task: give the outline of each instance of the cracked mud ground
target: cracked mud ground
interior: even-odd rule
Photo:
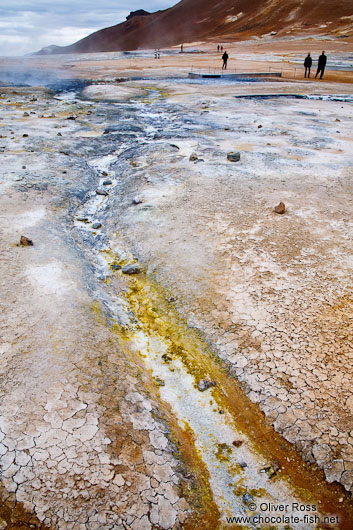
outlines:
[[[250,513],[246,494],[256,501],[316,503],[320,513],[341,514],[340,528],[349,528],[352,520],[353,439],[351,377],[352,355],[351,243],[352,239],[352,141],[349,129],[353,104],[341,101],[243,100],[204,87],[203,99],[186,85],[155,84],[146,88],[142,82],[127,88],[131,100],[108,103],[56,97],[43,89],[1,89],[1,324],[2,330],[0,448],[2,471],[0,528],[118,529],[229,528],[223,514]],[[126,277],[119,268],[138,261],[142,270],[137,276]],[[288,206],[285,216],[277,216],[271,209],[282,199]],[[21,234],[32,238],[34,247],[17,247]],[[227,162],[227,151],[241,151],[240,163]],[[203,393],[196,388],[203,380],[217,383]],[[197,161],[189,161],[190,153],[197,152]],[[298,523],[292,528],[316,528]]]

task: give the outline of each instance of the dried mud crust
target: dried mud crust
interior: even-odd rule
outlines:
[[[39,94],[39,103],[16,94],[5,107],[6,118],[17,131],[3,130],[7,168],[2,200],[4,260],[2,280],[5,334],[2,358],[5,368],[2,390],[6,413],[1,424],[5,488],[44,524],[62,528],[149,528],[153,525],[163,528],[198,526],[187,519],[191,505],[205,522],[205,506],[215,509],[197,477],[186,474],[198,460],[189,453],[190,466],[177,461],[173,441],[177,429],[167,411],[156,414],[162,408],[146,374],[124,355],[106,325],[93,318],[91,300],[99,294],[90,264],[86,264],[67,227],[72,225],[70,213],[89,196],[96,183],[93,170],[85,161],[99,151],[100,156],[109,155],[125,140],[131,145],[113,166],[120,187],[104,218],[112,235],[118,229],[143,262],[157,264],[157,277],[176,296],[180,312],[188,315],[190,326],[198,328],[224,359],[237,369],[237,354],[246,358],[269,351],[261,347],[272,328],[261,328],[260,318],[264,312],[258,293],[267,294],[263,281],[278,275],[278,268],[253,273],[248,262],[238,265],[240,250],[253,252],[248,261],[258,267],[257,243],[241,234],[238,250],[238,230],[253,230],[255,188],[249,189],[249,172],[235,174],[223,160],[229,147],[242,142],[242,157],[246,145],[242,138],[255,128],[247,116],[240,119],[223,144],[227,119],[218,112],[208,122],[206,111],[213,113],[216,102],[206,102],[182,108],[160,102],[161,88],[155,98],[146,99],[145,106],[114,108],[110,120],[119,122],[119,129],[105,133],[104,143],[97,139],[106,129],[106,115],[97,108],[93,117],[84,102],[65,105]],[[281,390],[272,409],[283,415],[284,391],[289,385],[283,377],[291,361],[287,360],[284,372],[270,364],[271,380],[249,379],[248,393],[268,388]],[[251,293],[241,303],[251,310],[251,323],[261,335],[249,338],[246,321],[229,287],[243,285]],[[34,242],[34,249],[14,247],[24,229]],[[104,245],[104,238],[94,234],[81,239],[82,246]],[[189,151],[195,147],[206,162],[190,166]],[[261,145],[270,137],[283,137],[281,127],[272,131],[268,124]],[[251,171],[263,171],[264,158],[252,159]],[[256,204],[266,205],[275,198],[267,189]],[[126,122],[138,114],[140,120],[132,132]],[[24,111],[44,112],[44,118],[22,116]],[[276,306],[278,285],[272,286],[270,303]],[[293,316],[282,302],[285,326]],[[266,120],[266,104],[249,114],[254,120],[261,109]],[[271,209],[266,206],[263,223],[272,222]],[[131,202],[137,191],[144,201],[132,207]],[[267,156],[265,165],[273,171],[273,157]],[[21,136],[26,123],[32,140]],[[288,152],[290,161],[304,153]],[[349,184],[339,174],[338,181],[343,188]],[[267,248],[274,235],[270,233],[263,243]],[[268,188],[279,184],[267,178]],[[282,290],[289,286],[280,275]],[[211,140],[215,133],[221,149]],[[217,313],[209,311],[211,299]],[[314,149],[328,144],[320,140]],[[241,217],[244,206],[251,212]],[[59,129],[64,137],[53,138]],[[170,436],[165,419],[174,431]],[[230,102],[226,112],[235,112]],[[257,298],[250,297],[255,285]],[[21,158],[29,169],[21,168]]]
[[[198,458],[189,452],[189,464],[184,463],[173,440],[177,429],[158,400],[158,395],[148,390],[151,386],[150,376],[124,355],[115,336],[100,316],[87,293],[92,271],[85,265],[70,236],[67,209],[80,203],[91,174],[80,175],[82,188],[76,186],[80,166],[67,161],[55,149],[49,156],[41,151],[53,143],[51,127],[40,130],[40,119],[32,116],[25,129],[33,139],[29,150],[22,138],[23,111],[57,109],[59,103],[38,92],[39,102],[32,103],[29,96],[15,94],[2,111],[11,127],[2,133],[6,140],[6,157],[8,164],[4,172],[1,199],[1,324],[2,328],[0,392],[1,397],[0,446],[2,473],[2,503],[0,514],[2,528],[125,529],[178,528],[209,517],[203,510],[213,502],[203,502],[202,496],[208,495],[207,483],[202,484],[192,470]],[[28,166],[22,170],[14,159],[14,146],[17,142]],[[30,233],[34,247],[17,246],[22,232]],[[53,126],[61,121],[52,117]],[[200,508],[191,510],[189,502]]]

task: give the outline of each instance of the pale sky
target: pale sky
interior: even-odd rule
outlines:
[[[51,44],[62,45],[69,45],[97,30],[123,22],[131,11],[142,9],[151,12],[170,7],[175,4],[178,0],[132,0],[128,2],[121,0],[0,0],[0,56],[19,56],[36,51]]]

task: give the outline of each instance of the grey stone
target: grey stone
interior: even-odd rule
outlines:
[[[101,190],[100,188],[96,190],[96,194],[98,195],[107,196],[108,194],[108,192],[106,190],[102,189]]]
[[[211,387],[216,386],[216,383],[212,381],[209,381],[205,379],[204,379],[200,381],[197,386],[198,386],[199,391],[203,392]]]
[[[189,159],[190,161],[194,161],[198,160],[198,156],[197,154],[193,152],[190,156]]]
[[[243,496],[243,501],[246,503],[252,502],[253,501],[253,497],[248,493],[245,493]]]
[[[236,162],[240,161],[240,153],[238,152],[228,152],[227,155],[227,159],[232,162]]]
[[[144,201],[140,198],[137,197],[132,200],[132,204],[137,205],[142,203]]]
[[[137,263],[133,264],[126,265],[122,268],[122,272],[125,274],[131,275],[140,273],[141,271],[141,266]]]
[[[92,226],[93,229],[97,229],[101,228],[102,224],[99,222],[95,222]]]
[[[112,181],[108,179],[103,181],[103,185],[107,186],[108,185],[112,185]]]

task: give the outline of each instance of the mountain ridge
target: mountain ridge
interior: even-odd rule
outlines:
[[[130,13],[125,22],[99,30],[68,46],[63,47],[52,45],[42,49],[36,54],[84,53],[122,51],[168,47],[201,40],[220,40],[224,42],[260,37],[271,33],[277,36],[296,35],[310,35],[313,31],[316,35],[353,36],[353,6],[351,0],[329,0],[319,3],[315,0],[268,0],[264,2],[260,0],[236,0],[219,0],[216,4],[210,0],[183,0],[168,9],[151,13],[140,10]]]

